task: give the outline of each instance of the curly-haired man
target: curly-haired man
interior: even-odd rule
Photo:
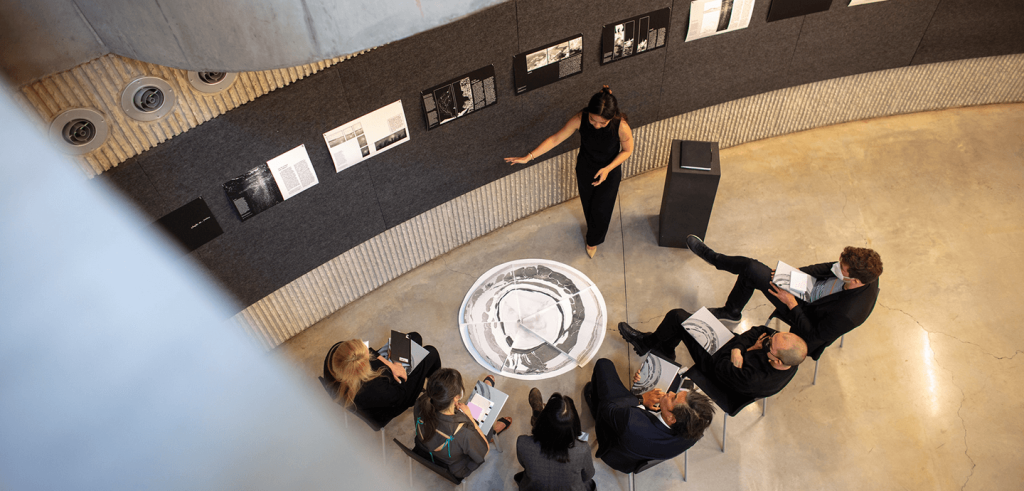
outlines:
[[[817,280],[807,302],[772,284],[774,270],[759,261],[744,256],[729,256],[715,252],[697,236],[689,235],[686,242],[689,248],[694,254],[718,269],[738,275],[724,307],[709,309],[719,320],[739,322],[743,308],[756,290],[760,290],[775,306],[782,319],[791,326],[790,331],[806,341],[809,355],[816,360],[828,346],[840,337],[863,323],[872,311],[879,293],[878,279],[883,269],[879,254],[871,249],[847,246],[836,263],[822,263],[799,268]]]

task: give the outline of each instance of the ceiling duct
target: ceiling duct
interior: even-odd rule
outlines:
[[[174,108],[176,101],[175,93],[169,84],[162,79],[155,77],[141,77],[129,83],[121,93],[121,107],[128,116],[138,121],[147,122],[155,121],[164,117]]]
[[[198,91],[207,94],[213,94],[218,93],[230,87],[237,77],[237,73],[233,72],[206,72],[188,71],[188,79],[192,87]]]
[[[50,138],[62,152],[73,155],[80,155],[88,153],[100,147],[106,139],[108,134],[108,126],[103,114],[92,108],[76,108],[65,111],[57,116],[50,124],[49,132]]]

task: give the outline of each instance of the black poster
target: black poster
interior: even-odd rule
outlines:
[[[421,99],[428,130],[496,103],[495,78],[493,65],[489,65],[421,92]]]
[[[671,11],[669,7],[606,25],[602,28],[602,64],[608,63],[663,47],[667,41],[668,32],[671,18]]]
[[[515,86],[515,93],[518,95],[582,72],[583,40],[582,33],[514,56],[513,63]]]
[[[772,0],[767,18],[767,22],[771,22],[810,14],[829,10],[831,5],[832,0]]]
[[[174,211],[158,219],[155,223],[178,241],[187,252],[193,251],[199,247],[222,234],[222,230],[203,198],[199,197]]]
[[[242,221],[246,220],[284,200],[277,183],[272,174],[267,164],[262,164],[242,175],[232,179],[222,185],[238,212]]]

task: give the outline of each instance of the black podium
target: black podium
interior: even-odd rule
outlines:
[[[690,233],[705,239],[705,237],[720,179],[719,147],[717,142],[705,142],[674,140],[672,144],[670,161],[667,172],[659,220],[659,235],[658,244],[662,247],[686,247],[685,239]],[[710,170],[697,170],[693,168],[708,167]]]

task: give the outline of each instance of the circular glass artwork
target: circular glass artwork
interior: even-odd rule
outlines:
[[[607,315],[604,299],[595,284],[581,272],[565,264],[543,259],[525,259],[505,263],[493,268],[480,277],[466,295],[459,314],[460,330],[465,345],[476,361],[492,372],[517,379],[542,379],[556,376],[589,362],[596,354],[604,339]]]

